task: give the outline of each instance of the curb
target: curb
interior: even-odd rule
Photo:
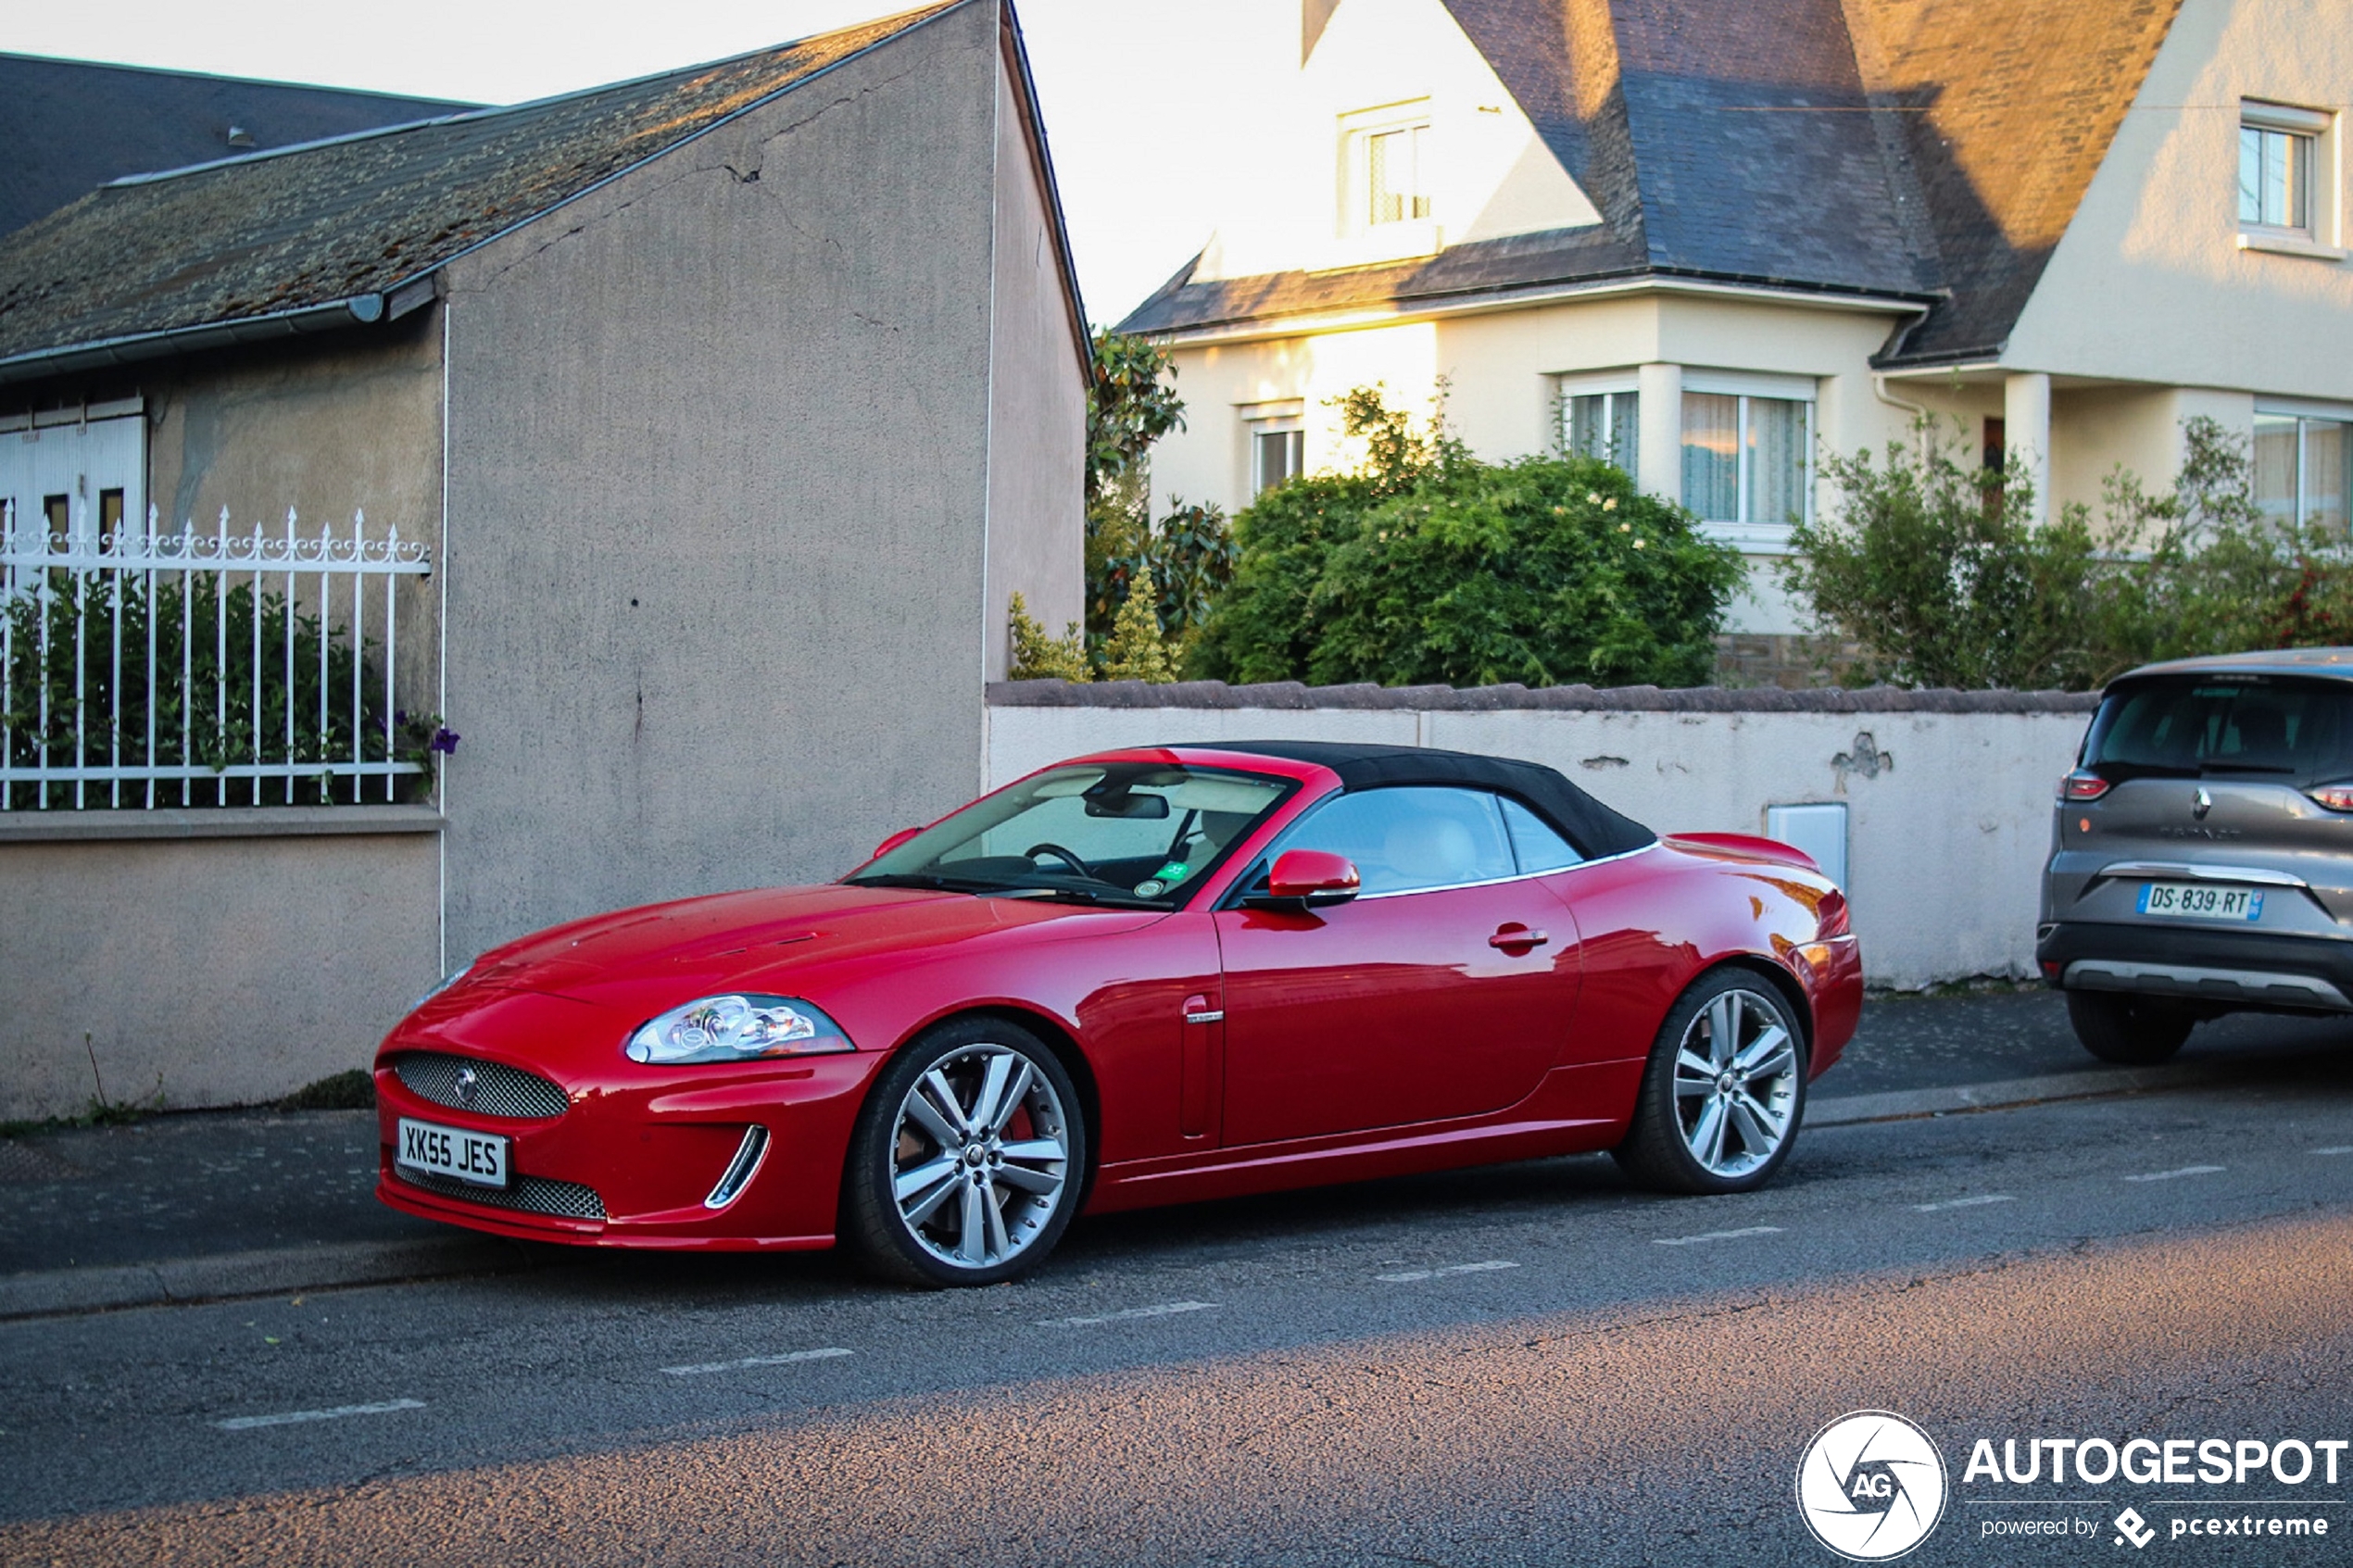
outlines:
[[[2196,1085],[2231,1076],[2218,1068],[2201,1065],[2146,1068],[2115,1068],[1917,1090],[1835,1097],[1814,1101],[1806,1108],[1803,1123],[1809,1127],[1833,1126],[1970,1110],[1983,1110],[2108,1095]]]
[[[201,1300],[459,1275],[510,1272],[534,1266],[533,1255],[520,1245],[473,1237],[263,1249],[145,1264],[31,1272],[0,1276],[0,1320],[148,1306],[183,1304]]]

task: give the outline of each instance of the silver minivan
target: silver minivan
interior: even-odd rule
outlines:
[[[2044,977],[2066,992],[2071,1025],[2087,1050],[2108,1061],[2145,1065],[2172,1056],[2196,1022],[2238,1010],[2353,1015],[2353,648],[2313,648],[2199,658],[2142,667],[2109,684],[2086,734],[2076,767],[2060,784],[2036,948]]]

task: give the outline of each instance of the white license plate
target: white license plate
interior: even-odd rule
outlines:
[[[396,1162],[405,1169],[436,1174],[484,1186],[504,1188],[509,1185],[510,1139],[403,1117],[398,1120]]]
[[[2146,883],[2140,887],[2137,909],[2142,915],[2246,922],[2259,922],[2264,899],[2263,892],[2246,888],[2201,884]]]

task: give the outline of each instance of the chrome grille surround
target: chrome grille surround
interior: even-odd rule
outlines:
[[[396,1056],[392,1068],[408,1090],[435,1104],[503,1119],[547,1119],[562,1115],[570,1106],[567,1095],[559,1085],[538,1075],[499,1062],[439,1052],[409,1051]],[[461,1093],[461,1073],[470,1070],[475,1077],[471,1098]]]
[[[585,1185],[524,1174],[513,1175],[510,1187],[501,1189],[476,1185],[449,1177],[394,1166],[398,1180],[444,1198],[536,1214],[602,1223],[608,1216],[598,1193]]]

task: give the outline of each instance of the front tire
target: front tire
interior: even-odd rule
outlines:
[[[1800,1125],[1806,1085],[1806,1053],[1803,1035],[1788,1004],[1767,979],[1746,971],[1726,968],[1701,977],[1670,1009],[1651,1050],[1627,1137],[1613,1153],[1628,1173],[1642,1185],[1671,1193],[1712,1195],[1745,1192],[1765,1185],[1787,1159]]]
[[[2172,1058],[2184,1044],[2196,1020],[2189,1009],[2177,1002],[2120,993],[2072,991],[2066,992],[2070,1022],[2081,1044],[2095,1057],[2114,1064],[2137,1066],[2159,1064]]]
[[[1087,1130],[1076,1085],[1057,1056],[1028,1029],[992,1018],[956,1021],[933,1029],[902,1047],[875,1083],[853,1135],[844,1183],[843,1236],[873,1272],[900,1283],[928,1287],[985,1286],[1008,1279],[1038,1264],[1052,1250],[1075,1212],[1086,1167]]]

